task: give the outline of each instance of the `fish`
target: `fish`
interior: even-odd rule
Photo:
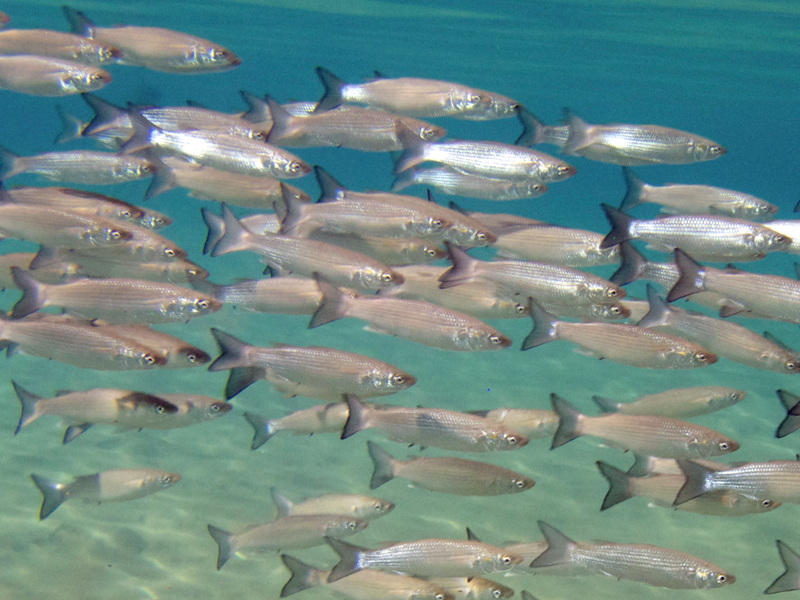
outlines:
[[[0,55],[30,55],[62,59],[92,66],[99,66],[114,63],[122,57],[122,51],[112,45],[99,43],[78,35],[46,29],[6,29],[0,33]]]
[[[350,393],[363,397],[380,396],[399,392],[415,384],[416,380],[413,376],[393,365],[359,354],[323,347],[304,347],[281,344],[271,347],[252,346],[216,328],[212,328],[211,332],[220,347],[220,355],[209,367],[209,371],[231,370],[224,397],[230,399],[260,378],[266,379],[282,393],[290,396],[299,395],[325,399],[340,400],[342,394]]]
[[[313,276],[322,294],[322,301],[310,321],[309,328],[314,328],[345,317],[353,317],[367,322],[370,331],[391,335],[429,346],[452,351],[477,351],[500,350],[511,346],[511,340],[498,330],[473,317],[423,301],[372,295],[361,296],[354,292],[348,293],[338,288],[320,274],[316,272]]]
[[[508,427],[512,430],[518,432],[530,440],[547,438],[552,437],[558,427],[559,417],[555,411],[544,409],[502,408],[496,408],[487,410],[470,412],[497,422]]]
[[[188,288],[167,283],[122,278],[100,279],[82,279],[60,284],[47,284],[38,282],[31,272],[14,267],[11,274],[23,295],[11,309],[11,317],[15,319],[27,316],[48,306],[60,306],[66,313],[89,319],[101,319],[107,322],[150,324],[182,321],[216,312],[222,307],[222,302],[211,296]]]
[[[200,367],[210,361],[211,357],[202,349],[187,342],[182,339],[167,333],[153,329],[143,324],[106,324],[102,326],[114,335],[135,341],[139,340],[148,345],[151,349],[161,360],[159,364],[163,368],[170,369]]]
[[[717,565],[695,556],[679,551],[647,544],[627,544],[608,542],[576,542],[545,522],[539,521],[540,528],[547,541],[547,549],[530,564],[536,570],[546,572],[547,568],[569,564],[580,565],[585,575],[598,574],[640,582],[651,586],[675,589],[712,589],[732,584],[736,581],[735,576]]]
[[[141,341],[122,336],[109,326],[63,316],[36,314],[20,319],[10,320],[0,316],[0,347],[4,347],[12,354],[18,351],[28,355],[41,357],[85,368],[99,370],[134,370],[164,367],[168,360],[155,348]]]
[[[707,215],[678,215],[649,220],[638,220],[606,204],[601,204],[611,226],[611,230],[600,243],[600,248],[609,248],[632,239],[641,239],[657,250],[672,252],[677,248],[696,256],[701,260],[720,262],[735,260],[753,260],[764,257],[767,253],[781,251],[791,246],[791,239],[760,224],[730,217]]]
[[[714,292],[734,301],[739,308],[732,310],[725,306],[720,309],[720,315],[724,317],[747,310],[747,316],[758,315],[764,318],[795,323],[800,323],[800,281],[783,276],[748,272],[733,268],[719,269],[701,265],[692,257],[681,249],[675,249],[675,261],[680,275],[666,297],[669,302],[703,291]]]
[[[402,283],[402,277],[386,265],[370,257],[331,244],[277,234],[261,233],[256,235],[250,231],[238,220],[233,212],[223,202],[221,218],[206,209],[201,210],[209,231],[205,246],[213,257],[233,252],[247,250],[260,254],[271,267],[299,275],[310,276],[315,272],[320,272],[336,283],[354,289],[376,289]]]
[[[471,256],[463,250],[452,245],[446,244],[453,266],[440,277],[440,289],[446,289],[466,283],[489,281],[497,285],[508,293],[521,296],[520,300],[523,304],[526,297],[533,296],[540,302],[558,304],[578,304],[601,303],[610,304],[626,296],[625,290],[618,285],[599,276],[567,267],[534,261],[506,260],[482,261]]]
[[[685,481],[685,476],[676,474],[659,474],[638,477],[628,474],[602,461],[597,461],[596,465],[609,484],[609,490],[605,496],[600,511],[606,510],[619,503],[635,496],[641,496],[659,506],[712,516],[741,516],[766,512],[777,509],[782,504],[767,498],[756,498],[728,490],[703,495],[687,502],[673,507],[675,497]]]
[[[324,544],[326,540],[355,534],[367,527],[368,521],[347,516],[331,514],[301,515],[280,517],[269,523],[252,526],[237,534],[222,529],[211,524],[207,525],[209,533],[218,546],[217,570],[220,570],[233,555],[243,550],[249,550],[253,552],[267,552],[288,549],[307,548]]]
[[[455,600],[454,596],[433,582],[397,573],[363,570],[331,583],[327,581],[331,571],[315,568],[293,557],[282,554],[281,560],[291,573],[291,577],[282,588],[280,597],[286,597],[306,589],[317,587],[327,588],[346,598],[354,600],[370,600],[376,598],[387,600]]]
[[[21,54],[12,56],[0,56],[0,89],[12,91],[33,96],[59,97],[99,90],[109,84],[112,78],[109,72],[99,67],[62,59],[32,55]]]
[[[391,191],[397,192],[415,185],[422,185],[435,188],[439,192],[449,195],[462,196],[487,200],[500,201],[518,200],[536,198],[546,193],[549,189],[546,184],[535,180],[521,181],[510,181],[470,175],[447,166],[432,167],[425,169],[416,166],[398,174],[392,184]]]
[[[75,276],[85,275],[85,271],[81,265],[64,258],[64,260],[53,260],[37,270],[37,276],[40,281],[47,283],[57,283]],[[11,268],[16,267],[25,269],[29,268],[31,262],[36,257],[36,253],[30,252],[18,252],[14,253],[7,253],[0,255],[0,286],[4,289],[17,289],[11,273]]]
[[[780,540],[776,540],[777,546],[785,571],[768,586],[764,593],[769,594],[791,591],[800,589],[800,555],[786,543]]]
[[[29,156],[20,156],[0,146],[0,177],[4,180],[23,173],[33,173],[55,181],[94,185],[110,185],[137,180],[152,176],[156,169],[155,165],[146,159],[136,156],[116,154],[86,150],[77,150],[58,152],[51,152]]]
[[[169,421],[165,420],[153,429],[170,429],[208,422],[226,415],[232,410],[233,406],[225,401],[206,395],[191,393],[163,393],[159,395],[178,409]]]
[[[490,282],[479,281],[468,283],[445,289],[440,289],[440,278],[448,268],[439,266],[414,264],[405,266],[396,267],[396,271],[403,277],[403,283],[397,286],[383,288],[377,292],[377,296],[385,296],[427,301],[480,319],[508,319],[525,317],[528,313],[527,306],[511,295],[504,292]]]
[[[534,261],[569,267],[580,268],[619,263],[619,250],[617,246],[603,249],[599,247],[604,235],[592,231],[549,225],[521,229],[501,234],[493,245],[497,250],[496,258]]]
[[[371,550],[353,545],[338,539],[330,538],[326,542],[340,556],[340,560],[333,568],[328,578],[328,583],[332,583],[365,569],[373,569],[392,572],[398,572],[416,576],[437,577],[455,577],[481,575],[489,573],[506,571],[521,561],[521,557],[509,554],[499,547],[472,540],[458,540],[439,538],[424,539],[390,544],[376,550]]]
[[[627,190],[619,209],[625,212],[644,203],[654,203],[661,206],[661,211],[673,214],[704,214],[719,215],[759,221],[766,219],[778,212],[778,207],[764,200],[742,192],[706,185],[671,184],[658,186],[643,182],[634,171],[627,167],[622,167]]]
[[[347,420],[349,412],[347,405],[342,402],[335,402],[299,410],[281,418],[275,419],[268,419],[246,411],[243,416],[254,429],[254,435],[251,445],[251,450],[256,450],[269,440],[280,431],[289,431],[297,435],[305,434],[310,435],[321,433],[335,433],[340,434]]]
[[[586,416],[573,407],[569,402],[555,394],[551,394],[552,407],[559,415],[559,426],[553,437],[551,450],[583,435],[589,435],[601,439],[605,444],[625,450],[650,456],[681,459],[718,456],[739,450],[739,443],[724,434],[709,428],[692,423],[666,417],[643,415],[630,415],[614,413],[593,417]]]
[[[226,304],[230,304],[243,309],[268,313],[311,315],[316,311],[322,299],[322,295],[313,279],[301,277],[270,277],[254,280],[247,280],[227,285],[219,285],[211,284],[208,290],[216,299]]]
[[[394,268],[402,266],[433,262],[447,257],[447,253],[439,244],[438,240],[429,240],[422,238],[392,238],[354,234],[346,234],[330,233],[319,229],[309,235],[310,239],[331,244],[372,257]],[[380,288],[385,290],[390,288]]]
[[[282,200],[281,181],[272,177],[238,174],[171,156],[159,156],[160,164],[145,195],[145,200],[149,200],[171,189],[178,187],[185,188],[193,198],[221,202],[237,206],[266,210],[272,210],[275,202]],[[310,196],[298,188],[283,181],[284,186],[301,202],[310,202]]]
[[[441,587],[456,600],[495,600],[505,598],[511,598],[514,594],[514,590],[503,585],[482,577],[472,576],[468,577],[444,578],[431,578],[427,580],[432,584]]]
[[[576,173],[577,169],[563,161],[547,154],[530,149],[500,142],[460,140],[455,139],[437,142],[426,142],[401,130],[400,135],[405,149],[395,163],[395,176],[428,160],[437,163],[468,175],[520,182],[532,182],[547,184],[567,179]]]
[[[329,146],[349,148],[363,151],[384,152],[403,150],[404,145],[397,135],[398,121],[424,141],[436,141],[446,136],[446,129],[427,122],[373,108],[350,107],[346,110],[332,110],[315,112],[301,116],[294,116],[268,95],[266,98],[273,122],[268,139],[269,143],[290,147],[308,147]]]
[[[796,504],[800,502],[800,460],[775,460],[763,462],[745,462],[724,470],[712,470],[706,466],[690,460],[679,460],[678,464],[686,477],[686,481],[679,491],[673,503],[676,506],[710,492],[721,490],[728,490],[740,493],[750,497],[769,498],[777,502]]]
[[[725,386],[698,386],[685,388],[674,388],[663,392],[644,395],[639,397],[633,402],[624,403],[597,396],[592,397],[603,412],[617,412],[625,414],[642,414],[675,418],[686,418],[706,414],[729,407],[740,402],[747,396],[747,392],[743,390]]]
[[[73,32],[103,44],[109,44],[121,49],[122,53],[119,64],[139,66],[166,73],[185,74],[205,73],[225,71],[238,67],[242,60],[228,48],[197,36],[163,28],[130,26],[106,27],[98,27],[83,13],[68,6],[61,6]]]
[[[800,397],[786,390],[778,389],[776,393],[782,405],[786,412],[786,416],[779,425],[776,431],[775,438],[781,438],[787,436],[800,428],[800,419],[797,418],[800,413]]]
[[[606,125],[593,125],[586,122],[568,109],[565,109],[565,122],[568,128],[568,136],[562,149],[562,154],[583,156],[592,160],[626,166],[657,164],[687,164],[718,159],[727,153],[727,149],[718,143],[695,134],[671,128],[655,125],[610,124]]]
[[[353,395],[345,395],[349,415],[341,433],[341,438],[345,439],[360,431],[371,428],[378,428],[391,439],[403,443],[466,452],[506,451],[520,448],[528,444],[528,439],[515,431],[483,417],[466,413],[448,410],[419,407],[415,408],[385,405],[366,404]]]
[[[523,351],[557,340],[565,340],[579,345],[583,352],[595,357],[642,368],[659,369],[676,369],[705,367],[717,362],[717,356],[699,345],[679,337],[628,324],[614,323],[575,323],[558,320],[530,297],[529,306],[533,328],[522,344]]]
[[[329,494],[307,499],[298,503],[293,503],[273,486],[269,492],[278,512],[278,517],[296,515],[336,514],[348,515],[369,521],[385,516],[395,508],[395,503],[379,498],[365,495],[351,494]]]
[[[146,468],[148,469],[114,469],[87,475],[76,476],[70,483],[59,483],[36,474],[31,475],[32,480],[44,497],[39,513],[39,519],[44,520],[63,503],[71,497],[79,498],[89,503],[97,503],[117,501],[125,501],[140,498],[155,493],[173,485],[182,479],[178,473]]]
[[[132,153],[152,148],[159,153],[174,156],[183,157],[204,166],[209,166],[232,173],[253,176],[265,176],[280,179],[293,179],[305,176],[311,171],[311,167],[300,158],[276,146],[244,137],[216,131],[195,129],[178,131],[161,128],[151,122],[139,111],[132,110],[129,114],[134,133],[122,147],[125,156],[130,157]]]
[[[398,476],[411,482],[412,486],[437,492],[465,496],[492,496],[523,492],[534,487],[535,481],[531,478],[511,470],[491,464],[454,457],[417,457],[404,461],[396,459],[372,441],[367,441],[368,451],[374,464],[374,469],[370,483],[370,489],[375,489]]]
[[[318,66],[315,70],[325,89],[325,93],[314,108],[315,112],[326,111],[346,102],[359,103],[415,117],[432,117],[447,116],[471,120],[487,120],[515,116],[519,105],[516,101],[502,95],[446,81],[405,77],[401,78],[391,78],[379,77],[363,84],[348,84],[323,67]]]

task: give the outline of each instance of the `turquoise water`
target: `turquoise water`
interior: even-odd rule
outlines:
[[[639,173],[648,183],[705,183],[749,192],[781,206],[780,218],[789,218],[797,197],[797,110],[800,7],[794,2],[728,1],[480,2],[262,1],[87,3],[73,5],[100,24],[156,25],[194,33],[232,48],[245,62],[228,73],[180,77],[124,66],[112,67],[113,83],[99,93],[113,103],[181,104],[189,98],[220,111],[240,111],[239,90],[270,94],[280,101],[317,99],[322,91],[312,69],[321,64],[346,80],[358,81],[378,70],[387,75],[450,79],[515,97],[546,122],[557,122],[566,106],[590,122],[655,123],[695,132],[723,143],[730,152],[718,161],[685,166],[640,168]],[[294,501],[324,492],[367,493],[371,467],[364,442],[382,437],[369,431],[343,441],[332,435],[297,437],[281,433],[258,451],[249,451],[251,429],[240,416],[245,409],[275,418],[314,402],[303,398],[287,400],[261,381],[234,399],[236,411],[222,420],[182,430],[117,434],[99,426],[66,447],[61,445],[62,425],[46,417],[13,437],[19,407],[10,385],[0,384],[0,410],[3,502],[0,511],[0,599],[30,600],[53,597],[90,600],[276,598],[288,575],[276,555],[249,555],[215,571],[216,547],[206,530],[208,522],[233,531],[274,517],[268,489],[275,485]],[[350,540],[362,546],[426,537],[462,537],[468,525],[486,542],[539,540],[538,519],[546,520],[573,538],[651,543],[697,554],[736,574],[736,585],[710,592],[662,590],[610,578],[521,577],[501,580],[518,591],[526,588],[541,600],[576,598],[698,598],[708,593],[731,600],[755,598],[783,570],[774,544],[777,537],[800,550],[796,505],[744,518],[716,518],[650,507],[638,498],[601,513],[599,507],[608,486],[592,464],[599,458],[626,469],[629,457],[583,438],[551,452],[547,440],[534,441],[518,452],[478,457],[534,476],[537,487],[520,495],[466,499],[408,488],[397,479],[375,493],[398,504],[394,512]],[[418,377],[418,385],[389,399],[392,403],[471,410],[505,406],[546,408],[554,391],[591,413],[593,394],[626,400],[676,386],[727,384],[749,391],[744,403],[697,421],[730,434],[742,444],[734,460],[789,459],[799,450],[796,437],[772,438],[782,414],[774,389],[800,390],[788,376],[762,372],[723,360],[708,369],[685,372],[640,370],[576,354],[567,342],[552,344],[523,353],[516,349],[531,327],[526,320],[493,323],[515,340],[514,348],[495,353],[451,353],[362,331],[360,323],[346,320],[308,331],[306,318],[255,314],[227,307],[212,317],[163,328],[214,353],[211,325],[262,346],[276,342],[341,348],[389,361]],[[221,395],[226,375],[201,369],[147,373],[95,372],[21,355],[2,361],[5,376],[44,396],[63,388],[126,387],[153,392],[191,391]],[[536,200],[498,203],[458,198],[469,209],[510,212],[565,225],[606,231],[599,203],[618,204],[625,190],[618,167],[572,157],[580,173]],[[41,496],[28,478],[32,471],[58,480],[106,469],[140,466],[181,472],[180,484],[155,496],[122,504],[89,505],[69,501],[43,523],[36,519]],[[59,126],[55,104],[84,117],[89,114],[80,98],[47,99],[2,92],[1,144],[23,155],[50,151]],[[212,205],[173,190],[150,203],[176,220],[164,233],[182,245],[222,283],[261,272],[256,256],[243,253],[208,260],[200,255],[205,232],[199,208]],[[296,151],[308,162],[321,165],[352,189],[387,189],[392,179],[388,156],[328,148]],[[3,6],[15,27],[67,29],[57,2],[7,1]],[[516,120],[480,123],[440,120],[453,137],[513,141],[520,131]],[[800,347],[798,326],[742,321],[760,330],[766,328],[794,347]],[[792,258],[774,256],[745,268],[791,274]],[[146,182],[97,190],[138,202]],[[332,551],[320,548],[290,553],[318,565],[332,565]],[[383,441],[394,455],[414,455],[419,451]],[[15,291],[4,291],[0,299],[5,309],[17,299]],[[298,184],[314,196],[317,186],[309,177]],[[306,598],[328,598],[328,591],[304,591]],[[3,252],[30,246],[4,241]],[[14,183],[37,183],[21,176]],[[655,214],[644,206],[637,215]]]

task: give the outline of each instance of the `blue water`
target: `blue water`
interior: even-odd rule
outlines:
[[[745,191],[779,205],[779,218],[790,218],[798,193],[797,115],[800,6],[796,2],[655,0],[644,1],[454,2],[327,1],[115,2],[93,1],[75,5],[100,25],[129,24],[168,27],[210,38],[233,49],[245,61],[238,70],[212,75],[174,76],[131,67],[112,66],[113,82],[99,94],[112,102],[175,105],[190,99],[224,112],[242,110],[238,90],[270,94],[281,101],[318,99],[322,89],[312,69],[321,64],[346,80],[361,81],[377,70],[388,75],[451,79],[515,97],[546,122],[557,122],[566,106],[590,122],[653,123],[695,132],[723,143],[730,153],[716,162],[638,170],[648,183],[704,183]],[[325,492],[367,493],[371,467],[364,441],[382,437],[373,431],[351,437],[278,435],[259,451],[249,451],[251,429],[240,416],[246,409],[274,418],[314,402],[306,399],[285,400],[265,383],[257,383],[235,399],[236,411],[220,421],[182,430],[117,434],[99,426],[66,447],[60,444],[63,427],[53,418],[43,418],[14,438],[19,406],[9,384],[0,382],[0,446],[3,500],[0,510],[0,598],[7,600],[70,599],[94,600],[275,598],[288,576],[277,555],[248,555],[215,572],[216,546],[205,529],[208,522],[235,531],[273,517],[268,488],[275,485],[294,500]],[[745,518],[717,518],[649,507],[642,498],[599,512],[606,485],[593,463],[600,458],[626,469],[629,457],[583,438],[550,453],[548,440],[535,441],[519,452],[479,457],[533,476],[538,485],[524,494],[484,498],[461,498],[408,488],[398,479],[375,492],[397,503],[397,510],[351,540],[363,546],[426,537],[462,537],[468,525],[487,543],[541,539],[535,521],[544,519],[574,538],[650,543],[686,551],[715,562],[737,575],[736,585],[710,592],[661,590],[610,578],[521,577],[502,581],[516,590],[528,589],[541,600],[577,598],[698,598],[708,593],[731,600],[756,598],[783,569],[774,545],[777,537],[800,550],[796,505]],[[556,392],[591,413],[593,394],[626,400],[672,387],[716,384],[740,387],[750,394],[743,404],[697,420],[741,441],[735,460],[789,459],[798,449],[796,437],[772,438],[782,414],[774,389],[800,390],[788,376],[763,372],[723,360],[708,369],[687,372],[639,370],[577,354],[565,341],[521,353],[516,348],[531,327],[526,320],[494,323],[515,340],[514,348],[498,353],[450,353],[362,331],[360,323],[346,320],[308,331],[306,318],[254,314],[228,307],[212,317],[164,328],[215,353],[209,327],[214,326],[262,346],[275,342],[336,347],[384,359],[416,375],[419,384],[389,400],[407,406],[423,405],[467,410],[505,406],[548,408],[549,393]],[[189,391],[221,395],[226,375],[201,369],[147,373],[95,372],[21,355],[3,361],[3,375],[44,396],[64,388],[125,387],[153,392]],[[458,197],[464,208],[515,213],[568,226],[606,231],[599,203],[618,204],[625,190],[619,168],[571,156],[580,173],[538,199],[500,204]],[[181,472],[180,484],[153,497],[122,504],[87,505],[70,501],[43,523],[36,519],[41,496],[28,477],[33,471],[58,480],[101,470],[137,466]],[[24,155],[53,150],[59,126],[55,104],[88,118],[89,112],[80,98],[34,98],[1,91],[0,144]],[[261,273],[257,257],[245,253],[210,259],[200,256],[205,232],[199,207],[216,207],[173,190],[151,204],[176,221],[166,232],[223,283]],[[327,148],[297,151],[307,162],[320,164],[352,189],[389,188],[392,166],[388,156]],[[8,0],[3,6],[15,27],[67,29],[57,1]],[[440,120],[453,137],[513,141],[520,131],[516,120],[482,123]],[[767,328],[793,347],[800,347],[798,326],[749,321],[758,331]],[[745,268],[791,274],[792,258],[774,256]],[[137,182],[99,191],[139,202],[147,183]],[[319,566],[333,564],[330,549],[290,552]],[[385,441],[386,448],[400,456],[418,453]],[[6,290],[0,298],[4,308],[16,301],[16,292]],[[309,177],[298,184],[314,196],[317,188]],[[304,591],[306,598],[329,598],[329,591]],[[30,246],[4,241],[3,252]],[[14,183],[43,183],[20,176]]]

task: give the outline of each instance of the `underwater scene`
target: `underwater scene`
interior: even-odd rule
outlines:
[[[800,91],[800,5],[786,0],[563,0],[520,2],[346,0],[88,1],[6,0],[0,39],[0,176],[4,187],[0,210],[1,346],[0,415],[3,503],[0,512],[0,599],[195,600],[295,598],[533,598],[537,600],[719,598],[750,600],[768,591],[800,595],[799,461],[800,313],[798,197],[797,98]],[[63,84],[61,60],[36,58],[60,39],[43,30],[83,35],[93,56]],[[117,220],[66,209],[102,200],[96,193],[119,199]],[[187,304],[164,310],[153,297],[178,287]],[[150,281],[121,291],[103,281]],[[256,281],[275,284],[255,301]],[[646,417],[624,407],[639,399]]]

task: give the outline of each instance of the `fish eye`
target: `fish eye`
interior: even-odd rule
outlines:
[[[707,362],[709,358],[707,353],[701,352],[699,352],[695,354],[696,359],[701,362]]]
[[[723,441],[718,444],[719,449],[722,450],[727,450],[730,448],[730,444],[727,442]]]
[[[425,248],[424,251],[425,254],[430,257],[436,257],[437,253],[435,249],[433,248]]]
[[[109,232],[109,236],[111,239],[118,240],[122,238],[122,233],[118,230],[112,230]]]
[[[132,218],[132,214],[130,210],[124,210],[120,212],[120,216],[125,219],[129,219]]]
[[[785,369],[789,371],[793,371],[797,370],[798,365],[795,361],[791,360],[785,363]]]
[[[491,593],[494,598],[500,598],[502,597],[502,593],[501,590],[497,589],[493,589]]]
[[[501,339],[498,335],[493,335],[489,337],[489,341],[494,345],[497,345],[501,343]]]
[[[435,596],[435,600],[445,600],[446,596],[445,595],[441,593],[437,593]]]
[[[154,166],[148,163],[147,164],[143,164],[139,170],[143,173],[147,173],[154,172]]]
[[[782,244],[786,243],[787,239],[786,237],[780,234],[777,234],[773,236],[773,241],[778,244]]]
[[[254,132],[252,135],[252,139],[257,140],[262,142],[267,140],[267,136],[264,132],[260,131],[258,132]]]
[[[196,302],[197,309],[205,310],[210,307],[210,305],[209,301],[204,299],[201,299]]]
[[[421,132],[421,137],[426,140],[434,138],[436,134],[436,130],[429,128],[424,128]]]
[[[515,486],[520,489],[523,489],[525,485],[525,482],[522,480],[515,480],[514,483]]]
[[[712,146],[708,149],[711,154],[718,154],[722,153],[722,147],[718,146]]]
[[[760,503],[760,505],[764,508],[768,508],[772,507],[773,503],[774,502],[770,499],[762,499]]]
[[[474,94],[469,97],[470,102],[475,103],[481,102],[482,99],[480,95],[476,94]]]
[[[146,365],[151,366],[155,364],[156,360],[154,356],[150,354],[145,354],[142,358],[144,362]]]
[[[169,485],[174,482],[174,479],[172,475],[166,475],[162,477],[162,484],[165,485]]]
[[[503,555],[501,558],[501,561],[503,565],[509,565],[513,564],[513,561],[511,557],[507,555]]]
[[[727,581],[727,577],[723,574],[719,574],[716,578],[716,582],[719,584],[723,584]]]
[[[616,316],[620,315],[622,311],[621,310],[619,306],[614,305],[609,308],[609,312],[611,315]]]
[[[294,173],[301,171],[301,167],[300,163],[294,161],[289,164],[289,170]]]
[[[507,442],[511,445],[516,445],[518,442],[519,441],[517,437],[515,436],[508,436],[507,438]]]
[[[433,219],[432,224],[435,228],[439,229],[443,227],[444,226],[444,222],[440,219]]]
[[[157,405],[155,408],[155,412],[158,414],[163,414],[166,412],[166,408],[162,405]]]
[[[164,251],[164,255],[168,257],[172,258],[176,256],[176,253],[174,249],[170,248],[165,248]]]
[[[400,385],[405,384],[406,380],[405,376],[401,375],[396,375],[392,377],[392,382],[396,385]]]
[[[614,298],[618,296],[618,291],[614,288],[608,288],[606,291],[606,296],[612,298]]]
[[[210,405],[209,410],[212,412],[217,413],[215,412],[220,412],[221,408],[222,408],[220,403],[215,402]]]
[[[514,308],[516,313],[519,314],[525,314],[527,311],[527,307],[523,305],[518,303],[517,305],[516,303]]]
[[[199,361],[200,360],[200,356],[198,354],[190,352],[191,353],[186,354],[186,356],[187,360],[191,363],[195,363]]]
[[[384,282],[392,282],[394,279],[393,273],[385,272],[380,275],[381,280]]]

